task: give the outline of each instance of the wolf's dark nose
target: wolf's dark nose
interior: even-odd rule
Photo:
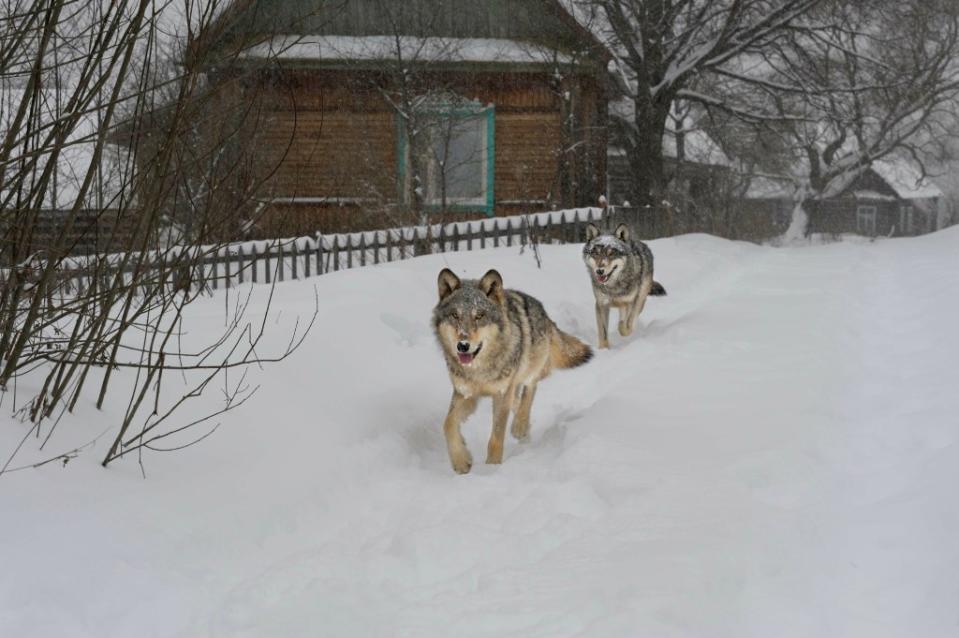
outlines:
[[[600,268],[596,270],[596,273],[601,276],[605,272],[603,268]]]
[[[468,342],[461,341],[457,343],[457,348],[458,352],[465,353],[469,352],[470,346]]]

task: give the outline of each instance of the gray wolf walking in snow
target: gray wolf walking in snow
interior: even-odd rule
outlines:
[[[460,280],[450,269],[443,269],[438,276],[439,300],[433,311],[432,321],[435,334],[443,350],[453,389],[451,403],[444,424],[444,433],[452,466],[457,473],[466,473],[471,469],[472,459],[460,431],[460,425],[475,411],[479,397],[490,396],[493,402],[493,421],[486,462],[495,464],[502,463],[505,430],[510,411],[514,412],[511,433],[518,441],[528,440],[531,408],[538,383],[555,368],[572,368],[586,363],[593,356],[590,347],[578,339],[561,331],[547,315],[541,303],[534,298],[521,292],[504,289],[501,274],[491,269],[479,280]]]
[[[628,227],[621,223],[612,234],[603,234],[594,224],[588,224],[586,241],[583,251],[583,258],[589,272],[595,298],[599,348],[609,348],[608,326],[610,306],[615,306],[619,311],[619,333],[623,336],[629,336],[633,331],[635,319],[644,308],[647,296],[661,296],[667,294],[662,285],[653,280],[653,255],[648,246],[641,241],[631,239]]]

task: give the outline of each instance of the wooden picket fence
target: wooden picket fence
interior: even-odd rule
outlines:
[[[156,257],[150,272],[158,272],[172,286],[214,290],[247,283],[268,283],[307,278],[336,271],[412,258],[420,255],[501,247],[583,242],[586,224],[593,223],[609,229],[624,221],[640,231],[640,236],[649,236],[652,216],[643,214],[642,209],[583,208],[459,222],[351,233],[246,242],[196,249],[192,257],[171,260],[168,256],[179,253],[169,251]],[[60,277],[68,290],[74,292],[87,289],[98,280],[114,277],[121,268],[130,280],[142,275],[119,265],[121,255],[66,260]],[[103,264],[112,257],[118,265]]]

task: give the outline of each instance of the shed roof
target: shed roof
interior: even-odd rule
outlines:
[[[901,199],[922,199],[942,197],[944,192],[935,184],[906,162],[896,159],[886,159],[873,162],[871,167],[896,193]]]
[[[278,36],[362,38],[381,36],[399,36],[467,41],[484,40],[526,42],[581,56],[606,58],[608,53],[594,36],[577,22],[557,0],[235,0],[218,19],[210,35],[218,48],[237,49]]]
[[[313,36],[279,35],[243,50],[240,54],[240,58],[265,58],[322,62],[394,60],[401,56],[405,59],[436,62],[467,63],[478,62],[516,64],[533,64],[551,61],[563,64],[573,62],[569,55],[551,50],[537,44],[512,40],[485,38],[420,38],[408,36]]]

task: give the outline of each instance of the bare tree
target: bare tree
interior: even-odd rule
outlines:
[[[577,4],[595,27],[604,33],[614,57],[614,63],[621,90],[629,102],[629,110],[610,119],[618,138],[623,140],[637,190],[644,201],[633,202],[640,205],[659,204],[666,190],[667,177],[664,166],[663,141],[667,119],[675,101],[688,100],[708,105],[736,108],[702,89],[700,78],[737,63],[745,55],[765,48],[789,31],[800,28],[800,22],[823,0],[577,0]],[[744,111],[742,115],[755,116],[751,111]]]
[[[0,399],[26,377],[39,390],[24,402],[13,394],[11,408],[33,423],[27,434],[49,442],[59,423],[74,409],[85,387],[97,376],[97,408],[103,405],[116,369],[132,371],[122,390],[128,404],[103,465],[135,450],[164,449],[158,441],[176,435],[175,449],[198,439],[183,432],[208,421],[212,414],[176,425],[173,415],[212,385],[223,383],[221,413],[240,405],[253,391],[244,374],[228,375],[230,370],[284,358],[299,344],[304,332],[295,329],[287,347],[276,353],[259,352],[265,318],[248,319],[246,298],[227,299],[226,327],[204,344],[182,345],[186,308],[199,296],[207,262],[220,256],[237,223],[235,211],[255,202],[270,168],[253,170],[250,139],[237,131],[257,128],[260,116],[256,99],[235,99],[239,78],[218,88],[209,82],[209,72],[224,54],[210,35],[223,8],[217,1],[122,0],[117,2],[33,0],[7,5],[0,16],[0,104],[0,278]],[[171,399],[164,382],[174,371],[189,389]],[[92,234],[98,236],[91,254],[77,254]]]
[[[953,136],[959,83],[959,9],[954,3],[908,0],[901,2],[850,3],[831,1],[818,6],[808,17],[819,25],[815,30],[792,29],[751,57],[750,63],[735,70],[721,68],[713,87],[727,105],[739,110],[775,114],[767,119],[753,119],[752,139],[769,141],[778,136],[781,142],[772,142],[784,155],[773,168],[796,178],[796,204],[789,236],[800,236],[807,230],[808,210],[820,197],[836,192],[873,162],[892,155],[911,161],[925,175],[929,157],[942,154],[941,145]]]

